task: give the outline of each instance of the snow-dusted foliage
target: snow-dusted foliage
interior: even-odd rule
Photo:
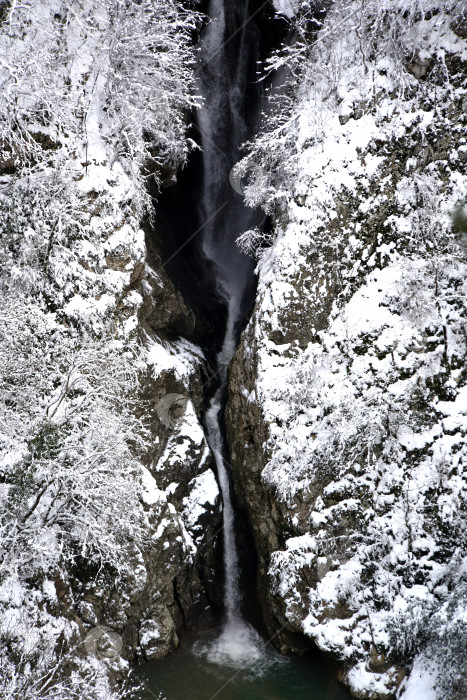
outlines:
[[[7,1],[0,8],[0,696],[13,700],[46,700],[69,698],[104,700],[117,697],[115,682],[128,671],[128,663],[102,646],[95,651],[89,632],[98,635],[110,625],[116,638],[129,620],[126,613],[133,604],[132,616],[166,618],[165,654],[176,637],[173,622],[164,608],[158,617],[146,599],[146,609],[137,608],[162,536],[178,538],[169,563],[159,560],[167,580],[192,559],[196,548],[185,526],[200,530],[196,516],[180,516],[144,466],[150,461],[149,415],[153,407],[148,397],[141,398],[141,378],[156,369],[139,346],[137,336],[145,263],[144,231],[139,227],[142,216],[150,213],[152,193],[184,163],[190,146],[185,136],[184,111],[197,102],[193,96],[191,34],[199,18],[174,0],[77,0]],[[191,448],[186,469],[206,452],[194,411],[175,430]],[[200,362],[199,350],[185,347],[183,387]],[[163,371],[176,373],[172,356]],[[208,501],[200,493],[192,508]]]
[[[26,226],[21,240],[28,255],[16,258],[18,266],[3,267],[0,321],[0,445],[1,449],[0,472],[0,631],[2,648],[0,694],[9,698],[110,697],[111,691],[100,663],[82,662],[79,670],[74,660],[82,631],[63,610],[71,608],[71,601],[57,601],[57,590],[68,588],[75,569],[83,572],[86,564],[94,576],[111,572],[116,581],[132,575],[130,560],[136,543],[144,547],[148,524],[141,502],[141,468],[135,455],[144,448],[147,433],[136,413],[134,394],[141,365],[134,341],[118,339],[102,334],[95,340],[80,326],[73,329],[64,323],[63,308],[53,311],[55,276],[44,273],[40,247],[33,248]],[[69,665],[75,669],[65,682],[62,677]],[[41,288],[40,280],[48,278],[47,289]],[[54,254],[54,264],[60,269],[59,255]],[[14,219],[19,229],[22,219],[19,215]],[[10,247],[4,257],[15,254]],[[40,588],[48,582],[47,592]]]
[[[117,700],[125,695],[112,687],[101,663],[94,658],[78,659],[80,651],[78,625],[48,611],[57,607],[56,589],[53,580],[45,579],[41,586],[36,585],[34,590],[28,591],[13,580],[4,581],[0,587],[1,614],[0,625],[0,668],[1,676],[0,689],[4,700],[77,700]]]
[[[250,186],[246,188],[246,201],[253,206],[259,205],[270,211],[290,193],[296,178],[297,159],[300,146],[322,143],[326,137],[330,120],[337,114],[343,119],[376,111],[381,112],[383,98],[391,95],[396,104],[413,91],[413,76],[425,78],[435,53],[440,52],[432,76],[440,85],[446,77],[446,94],[450,94],[448,75],[442,56],[461,43],[438,17],[440,12],[445,12],[454,26],[464,21],[465,2],[454,0],[433,3],[428,0],[367,0],[360,2],[353,0],[330,1],[326,2],[311,2],[283,3],[295,7],[289,21],[296,32],[291,42],[272,56],[266,64],[271,71],[279,71],[281,88],[271,98],[278,105],[268,113],[261,132],[249,147],[249,154],[237,167],[240,174],[252,174]],[[307,125],[303,124],[303,100],[310,106],[306,113]],[[431,30],[430,47],[427,48],[427,33]],[[302,143],[295,142],[298,130]],[[354,58],[349,66],[350,55]]]
[[[52,315],[22,306],[5,294],[3,300],[0,353],[2,408],[2,435],[4,447],[15,446],[2,467],[6,501],[2,525],[2,571],[17,571],[28,577],[34,575],[36,566],[41,572],[53,570],[59,561],[76,554],[118,567],[122,573],[125,567],[124,542],[126,538],[144,541],[145,523],[139,508],[138,463],[132,455],[131,444],[135,447],[144,440],[144,429],[136,417],[130,392],[137,384],[137,358],[118,343],[87,340],[64,332]],[[121,507],[123,501],[127,505],[124,512]]]
[[[187,156],[183,110],[194,105],[190,35],[197,23],[197,14],[182,9],[177,0],[145,0],[135,3],[128,0],[77,0],[71,3],[52,0],[40,2],[7,2],[2,10],[0,42],[2,98],[0,105],[0,142],[2,146],[2,165],[12,171],[27,169],[35,173],[46,171],[51,167],[74,171],[74,179],[92,164],[99,166],[121,164],[132,181],[132,202],[140,205],[149,204],[146,178],[155,177],[157,184],[162,172],[178,166]]]
[[[258,302],[242,348],[244,364],[258,378],[243,410],[258,406],[264,431],[262,484],[279,509],[279,546],[268,554],[270,592],[285,605],[284,622],[304,633],[340,661],[352,690],[358,698],[392,698],[401,686],[409,699],[416,684],[402,678],[418,653],[417,672],[422,677],[424,662],[430,670],[433,698],[465,698],[467,672],[465,664],[465,596],[467,477],[467,379],[466,375],[467,261],[451,216],[466,200],[467,5],[463,2],[345,1],[328,3],[318,22],[310,24],[298,15],[297,42],[271,63],[288,67],[297,96],[253,144],[239,170],[257,174],[246,188],[247,200],[273,214],[276,224],[276,241],[268,251],[257,231],[241,240],[243,247],[261,247]]]

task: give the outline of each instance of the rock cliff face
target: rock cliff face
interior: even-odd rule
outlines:
[[[132,271],[132,290],[140,299],[136,329],[146,349],[146,369],[141,368],[139,395],[141,415],[152,439],[138,455],[143,472],[141,498],[148,525],[144,543],[139,543],[128,563],[134,574],[126,585],[84,581],[70,581],[74,594],[74,605],[82,622],[86,640],[93,636],[100,640],[109,630],[121,636],[122,644],[119,654],[126,659],[142,656],[147,659],[161,658],[177,648],[179,632],[207,615],[210,604],[217,601],[214,578],[216,536],[221,523],[220,498],[211,457],[200,421],[204,401],[203,388],[210,372],[201,350],[187,340],[169,341],[168,337],[191,335],[195,324],[194,315],[165,273],[153,249],[151,259],[154,269],[145,261]]]
[[[204,385],[211,373],[201,350],[191,340],[197,319],[167,276],[154,243],[153,202],[148,192],[171,184],[186,159],[185,111],[192,107],[192,33],[198,24],[197,16],[175,3],[128,3],[125,13],[114,12],[114,3],[3,3],[0,13],[0,53],[9,59],[0,69],[4,93],[0,107],[0,291],[3,299],[0,320],[0,556],[0,696],[50,698],[39,683],[54,668],[49,685],[57,697],[79,696],[97,700],[113,698],[112,681],[125,676],[130,660],[160,658],[177,647],[179,631],[193,623],[218,596],[212,584],[216,537],[220,522],[220,497],[200,419]],[[161,52],[154,55],[154,36]]]
[[[460,16],[438,10],[410,18],[410,2],[399,17],[396,10],[378,25],[378,8],[366,6],[366,25],[349,21],[345,38],[334,23],[346,8],[358,13],[359,3],[335,3],[336,14],[329,13],[312,54],[313,65],[299,90],[300,97],[286,126],[259,138],[252,154],[264,172],[247,190],[250,201],[275,210],[275,242],[260,255],[257,303],[231,367],[226,419],[237,495],[250,520],[259,558],[258,587],[267,626],[282,651],[303,649],[307,643],[316,645],[336,661],[355,698],[388,699],[412,689],[430,666],[432,682],[424,681],[427,692],[441,698],[465,697],[465,664],[455,647],[466,636],[462,621],[465,609],[466,407],[466,263],[463,245],[449,214],[465,203],[467,168],[465,149],[467,54]],[[388,51],[386,31],[399,20],[398,47]],[[441,671],[446,658],[451,665],[450,679]],[[376,36],[368,28],[380,26]]]
[[[221,523],[221,499],[214,472],[213,458],[208,447],[200,421],[204,406],[203,388],[208,381],[211,371],[200,348],[185,339],[192,335],[196,322],[193,311],[189,308],[164,271],[153,245],[148,241],[151,256],[141,283],[142,304],[139,313],[139,328],[147,353],[148,368],[142,381],[143,402],[151,408],[145,415],[152,438],[151,449],[141,458],[146,465],[144,501],[150,514],[154,508],[151,545],[147,548],[145,562],[147,573],[146,581],[132,607],[132,622],[123,632],[133,650],[141,649],[146,659],[162,657],[178,646],[178,633],[203,617],[211,603],[219,603],[214,580],[217,536]],[[186,340],[168,341],[178,336]]]

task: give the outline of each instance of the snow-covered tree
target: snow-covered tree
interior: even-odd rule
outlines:
[[[338,113],[342,119],[360,118],[366,113],[371,113],[389,93],[401,100],[413,92],[413,75],[424,78],[429,69],[434,79],[449,88],[449,77],[442,59],[425,56],[423,19],[429,19],[441,12],[451,17],[453,24],[464,16],[467,6],[466,1],[444,0],[434,3],[423,0],[332,0],[325,2],[275,3],[295,31],[292,40],[274,53],[266,62],[266,73],[277,73],[279,89],[271,92],[271,107],[266,111],[260,131],[252,143],[246,145],[247,155],[236,167],[237,176],[246,176],[245,198],[250,207],[260,206],[269,213],[282,210],[297,172],[297,147],[295,136],[303,101],[308,100],[316,106],[312,115],[308,114],[307,145],[322,142],[331,114]],[[252,234],[249,245],[244,237],[240,244],[251,248],[268,244]],[[356,39],[359,49],[359,60],[355,61],[353,48]],[[348,60],[353,61],[350,81]]]
[[[185,161],[191,144],[186,138],[186,112],[198,101],[194,95],[192,34],[200,18],[177,0],[42,0],[13,0],[0,4],[0,660],[0,695],[11,700],[57,700],[64,697],[103,700],[117,697],[101,662],[86,656],[81,644],[85,630],[73,606],[86,586],[133,586],[135,557],[141,565],[148,534],[148,507],[142,502],[141,463],[147,448],[147,434],[138,397],[141,363],[136,331],[136,312],[142,298],[135,288],[143,267],[145,238],[139,222],[152,211],[152,199],[163,179],[168,181]],[[157,518],[157,505],[152,506],[151,517]]]
[[[0,35],[2,100],[0,106],[0,142],[3,148],[0,164],[6,171],[21,173],[46,171],[50,167],[76,170],[77,162],[99,164],[121,162],[134,184],[133,199],[140,206],[149,206],[146,177],[155,177],[157,186],[164,171],[173,171],[187,158],[188,146],[185,136],[184,112],[196,103],[193,93],[193,59],[191,35],[198,22],[198,15],[182,7],[178,0],[147,0],[135,3],[123,0],[75,0],[71,3],[27,0],[21,3],[12,2],[4,9]]]

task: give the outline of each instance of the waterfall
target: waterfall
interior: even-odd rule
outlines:
[[[248,0],[243,0],[242,7],[230,7],[231,3],[224,4],[224,0],[211,0],[209,10],[210,20],[201,44],[202,61],[199,70],[198,89],[205,101],[203,107],[196,113],[203,155],[203,181],[200,205],[200,219],[204,222],[201,245],[201,251],[209,261],[213,262],[217,271],[218,292],[227,303],[237,322],[243,314],[242,304],[247,293],[252,288],[253,276],[252,261],[240,252],[235,243],[236,238],[252,225],[253,212],[244,206],[242,200],[230,187],[229,174],[232,167],[241,157],[240,147],[249,135],[249,122],[257,102],[258,88],[254,83],[257,50],[256,35],[249,20]]]
[[[197,116],[203,154],[203,182],[200,206],[200,217],[204,223],[201,244],[202,254],[213,264],[216,271],[218,293],[225,302],[228,310],[226,328],[222,348],[216,359],[219,385],[206,413],[207,438],[216,462],[218,477],[223,499],[223,527],[225,588],[224,595],[226,619],[221,636],[208,650],[209,660],[221,663],[248,664],[261,656],[261,641],[254,629],[242,619],[238,554],[235,539],[235,521],[228,468],[225,462],[224,436],[221,429],[220,418],[226,394],[228,366],[235,352],[240,324],[244,315],[246,300],[254,284],[252,262],[238,250],[235,240],[239,234],[252,226],[253,214],[229,186],[229,171],[241,156],[239,148],[248,136],[249,97],[257,102],[255,76],[256,37],[249,20],[248,0],[240,7],[234,7],[222,0],[211,0],[209,14],[210,20],[201,43],[202,64],[199,71],[198,88],[205,101]]]
[[[209,443],[215,459],[220,486],[223,499],[224,570],[225,576],[225,587],[224,598],[228,625],[237,620],[240,601],[238,556],[235,540],[234,515],[231,498],[229,477],[223,455],[223,439],[219,419],[226,387],[228,365],[234,353],[236,344],[234,321],[236,308],[235,310],[233,302],[229,307],[227,327],[223,347],[217,358],[217,365],[219,386],[211,401],[206,416],[207,434]]]

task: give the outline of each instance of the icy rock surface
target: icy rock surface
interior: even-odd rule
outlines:
[[[177,647],[177,632],[198,604],[204,609],[212,566],[205,545],[220,524],[220,500],[200,420],[204,358],[200,349],[188,341],[169,341],[174,327],[192,329],[195,318],[169,280],[154,249],[148,261],[149,218],[153,203],[146,187],[170,183],[188,153],[183,110],[193,106],[190,37],[197,20],[175,2],[129,3],[126,12],[114,12],[114,2],[42,2],[4,3],[0,11],[0,39],[2,98],[0,106],[0,293],[3,299],[0,319],[0,633],[1,697],[41,697],[44,682],[48,697],[85,697],[91,700],[110,700],[134,657],[158,658]],[[169,394],[185,397],[161,412],[157,406]],[[100,642],[83,644],[98,635]]]
[[[259,557],[259,589],[267,624],[284,651],[299,649],[303,635],[338,661],[342,677],[356,698],[422,697],[465,697],[465,664],[460,650],[465,642],[465,596],[467,461],[466,286],[467,266],[462,242],[454,233],[450,213],[465,202],[467,179],[465,148],[467,69],[467,45],[442,7],[409,20],[411,3],[398,3],[406,12],[397,32],[401,45],[417,53],[417,66],[428,69],[422,75],[385,44],[384,28],[373,39],[372,52],[366,50],[357,19],[360,3],[337,3],[323,25],[332,29],[313,51],[314,63],[304,75],[298,99],[285,126],[259,137],[252,151],[265,174],[251,184],[246,197],[274,213],[275,237],[272,247],[260,252],[258,300],[231,367],[227,421],[237,493],[251,520]],[[337,24],[344,6],[355,12],[344,33]],[[411,659],[424,652],[429,662],[418,661],[410,679]],[[445,659],[457,669],[443,678]],[[449,635],[459,643],[459,651],[449,645]]]

